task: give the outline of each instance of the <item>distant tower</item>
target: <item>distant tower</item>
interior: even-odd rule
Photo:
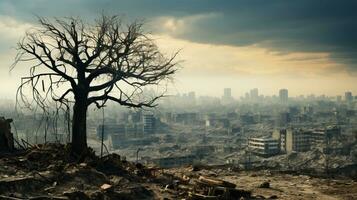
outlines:
[[[353,100],[352,92],[348,92],[350,91],[346,92],[345,93],[345,101],[348,102],[352,102]]]
[[[143,133],[146,134],[153,134],[155,131],[155,118],[153,114],[144,114],[143,117]]]
[[[289,102],[288,101],[288,90],[286,89],[280,89],[279,94],[280,102],[285,103]]]
[[[255,88],[251,90],[250,89],[250,94],[251,100],[257,100],[259,96],[258,89],[259,88]]]
[[[196,96],[195,92],[192,91],[188,93],[188,99],[190,102],[191,103],[195,102],[196,98]]]
[[[224,91],[223,98],[228,99],[230,99],[232,97],[231,94],[231,88],[224,88]]]
[[[231,88],[224,88],[224,92],[222,97],[222,101],[220,101],[224,104],[229,104],[233,102],[233,98],[231,94]]]

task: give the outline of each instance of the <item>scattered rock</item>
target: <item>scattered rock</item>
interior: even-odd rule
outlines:
[[[106,191],[112,189],[112,185],[107,184],[103,184],[100,188],[102,190]]]
[[[270,188],[270,182],[269,181],[265,181],[259,185],[258,188]]]
[[[202,176],[200,176],[198,180],[202,182],[201,183],[213,186],[218,186],[231,188],[235,188],[236,186],[235,184],[222,180],[214,178],[210,178]]]
[[[63,195],[67,197],[71,200],[90,200],[89,196],[87,196],[84,192],[80,191],[67,191],[69,192],[64,192]]]

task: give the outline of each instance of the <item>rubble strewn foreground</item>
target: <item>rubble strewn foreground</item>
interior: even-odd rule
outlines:
[[[18,200],[23,199],[132,199],[312,199],[353,199],[357,194],[357,182],[350,179],[334,180],[274,173],[267,171],[245,171],[239,172],[223,167],[192,166],[168,169],[160,169],[153,167],[148,167],[127,161],[116,154],[111,154],[99,159],[90,148],[87,154],[78,159],[74,159],[69,156],[69,147],[59,144],[48,144],[46,145],[36,145],[29,149],[9,154],[1,154],[0,165],[0,199]]]

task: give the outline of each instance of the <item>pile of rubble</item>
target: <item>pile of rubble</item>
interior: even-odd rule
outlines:
[[[321,188],[321,178],[311,179],[306,177],[306,181],[301,181],[301,177],[295,178],[289,175],[275,175],[267,171],[262,174],[248,174],[254,172],[236,172],[235,170],[217,166],[191,166],[167,169],[160,169],[126,161],[126,159],[116,154],[111,154],[101,158],[97,157],[91,149],[79,159],[74,159],[70,156],[69,145],[53,144],[36,145],[26,150],[15,152],[11,154],[0,155],[0,199],[17,200],[29,199],[38,200],[56,199],[61,200],[67,199],[82,200],[139,199],[189,199],[193,200],[208,199],[220,200],[249,199],[273,199],[277,198],[288,199],[301,199],[301,195],[308,197],[326,197],[317,190],[330,191],[329,187]],[[340,182],[347,185],[340,185],[350,190],[355,190],[357,184],[349,180]],[[306,187],[314,193],[305,194]],[[295,189],[299,184],[303,188],[299,191]],[[339,194],[336,186],[333,195]],[[291,186],[286,184],[294,184]]]
[[[332,175],[345,175],[351,177],[357,178],[357,170],[349,170],[351,167],[356,169],[357,165],[352,156],[346,155],[330,154],[326,154],[322,153],[320,149],[315,149],[307,152],[293,153],[277,156],[262,160],[261,162],[256,165],[256,167],[262,166],[263,168],[279,170],[280,171],[286,171],[309,172],[316,174],[316,175],[321,174],[328,172]],[[345,174],[344,171],[348,172],[348,174]]]
[[[223,199],[234,199],[247,198],[251,198],[251,192],[245,190],[237,189],[235,184],[225,181],[219,179],[204,177],[205,176],[201,176],[194,182],[196,183],[193,188],[193,192],[189,192],[189,197],[192,199],[217,199],[217,197],[219,197]]]
[[[145,182],[145,176],[149,176],[148,170],[140,165],[136,165],[121,159],[119,155],[111,154],[100,159],[88,148],[88,153],[79,160],[74,160],[69,153],[69,147],[59,144],[48,144],[46,145],[36,145],[30,149],[9,155],[3,156],[0,160],[0,199],[32,199],[36,198],[45,199],[143,199],[152,197],[151,192],[144,187],[137,183]]]
[[[138,163],[136,164],[128,161],[116,154],[111,154],[101,158],[97,157],[91,149],[88,149],[87,154],[76,160],[71,157],[69,151],[71,147],[59,144],[49,144],[45,145],[36,145],[26,150],[16,152],[12,154],[0,155],[0,199],[114,199],[208,199],[240,199],[241,197],[252,198],[251,192],[235,188],[236,185],[222,180],[194,173],[183,176],[170,173],[166,170],[144,166]]]

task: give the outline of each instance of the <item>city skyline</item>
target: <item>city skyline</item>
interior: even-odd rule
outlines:
[[[241,91],[242,95],[238,95],[232,88],[225,87],[227,88],[221,88],[221,93],[222,94],[213,96],[214,97],[220,97],[224,98],[228,96],[224,95],[226,94],[226,90],[229,89],[230,96],[234,98],[242,98],[247,96],[248,95],[251,99],[252,95],[252,91],[254,91],[253,93],[258,92],[257,95],[253,95],[253,99],[254,98],[262,96],[267,97],[271,97],[276,96],[274,97],[279,98],[281,89],[282,90],[287,90],[288,92],[288,97],[298,98],[301,97],[307,98],[313,96],[317,98],[322,96],[326,97],[337,98],[337,97],[346,98],[346,93],[350,93],[352,98],[356,97],[355,93],[354,93],[350,91],[343,91],[340,93],[335,95],[317,94],[314,93],[304,94],[291,95],[291,91],[289,89],[285,88],[281,88],[276,90],[276,93],[271,93],[273,94],[261,92],[259,88],[253,88],[249,90],[245,91]],[[194,93],[196,97],[198,96],[202,96],[202,97],[206,96],[210,96],[211,95],[200,94],[199,92],[190,90],[192,91],[185,91],[178,93],[172,95],[185,95],[189,96],[190,93]]]
[[[241,90],[238,91],[232,88],[226,87],[225,88],[221,88],[221,90],[217,91],[216,95],[214,95],[203,93],[199,91],[189,90],[184,90],[179,92],[173,93],[168,94],[167,96],[162,98],[164,99],[171,96],[194,96],[195,98],[200,97],[209,97],[222,98],[227,97],[229,96],[225,96],[225,90],[228,89],[230,90],[230,97],[234,98],[234,99],[238,100],[242,98],[247,97],[247,93],[250,99],[251,97],[251,91],[257,89],[258,91],[258,96],[255,97],[273,97],[280,98],[280,90],[282,90],[286,89],[288,92],[288,97],[291,98],[302,98],[300,97],[307,98],[311,97],[316,98],[321,97],[332,98],[336,98],[346,99],[346,93],[350,93],[352,99],[357,98],[357,97],[356,93],[355,93],[350,90],[345,91],[341,91],[340,93],[333,95],[329,95],[321,93],[309,93],[303,94],[295,93],[287,88],[277,88],[275,92],[276,93],[266,93],[258,88],[253,88],[246,90],[245,91]],[[13,100],[15,99],[10,96],[12,95],[8,96],[5,95],[0,97],[0,100]]]

